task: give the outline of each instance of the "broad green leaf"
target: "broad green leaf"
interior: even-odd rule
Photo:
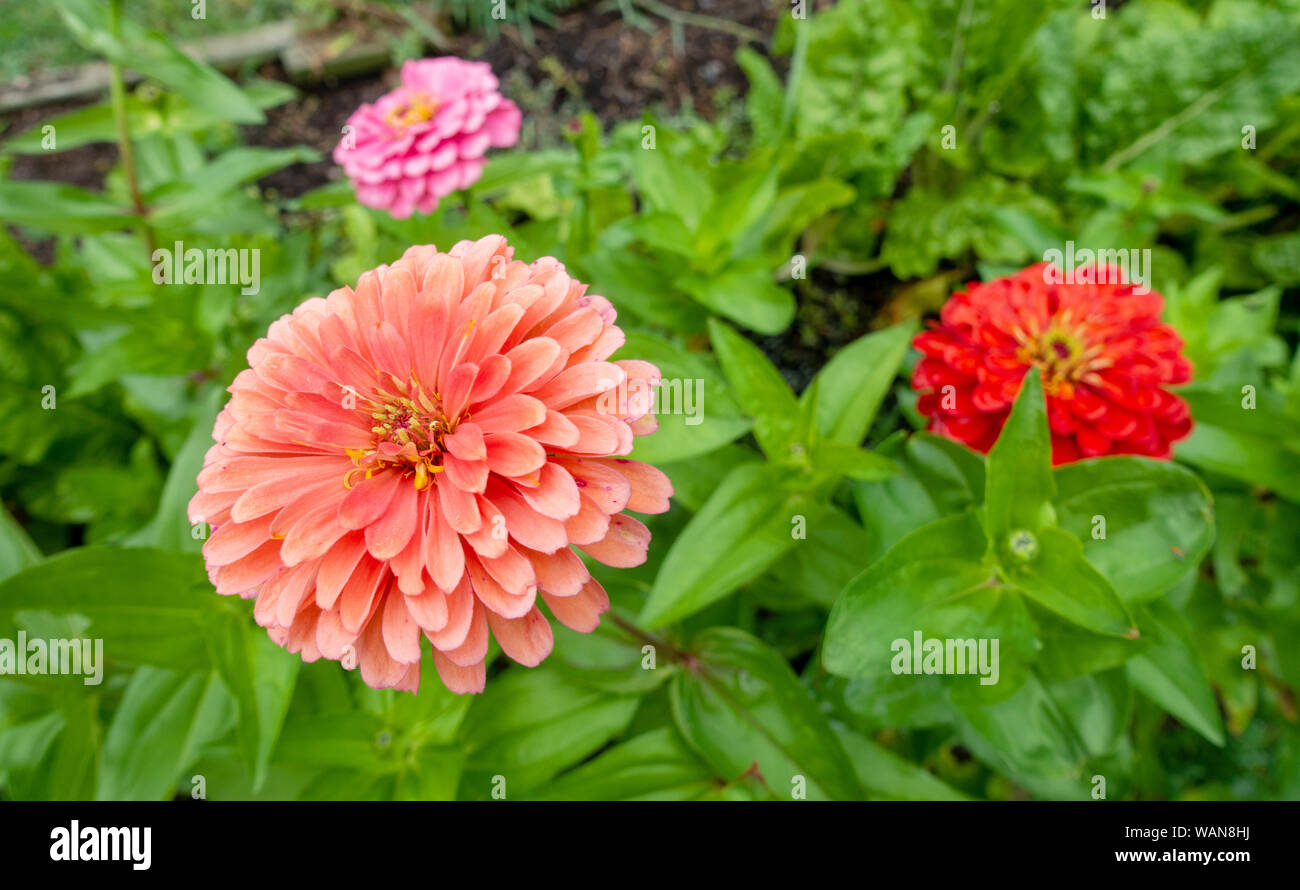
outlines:
[[[1012,531],[1025,530],[1033,532],[1050,522],[1051,504],[1055,491],[1051,468],[1051,445],[1041,379],[1038,373],[1027,373],[1017,399],[998,439],[988,455],[985,503],[985,526],[991,543],[1001,553]]]
[[[648,629],[682,619],[725,596],[769,567],[793,546],[792,519],[802,512],[800,497],[782,488],[779,471],[765,464],[749,464],[735,468],[679,534],[668,551],[639,620]]]
[[[549,784],[536,797],[545,800],[693,800],[715,789],[719,783],[714,774],[684,742],[672,727],[663,727],[637,736],[611,748],[596,758],[564,774]]]
[[[880,729],[919,728],[949,723],[952,719],[952,708],[948,701],[947,688],[941,675],[924,675],[887,673],[849,678],[827,675],[819,681],[819,693],[831,703],[837,716],[850,724],[857,732],[873,732]]]
[[[65,722],[63,731],[55,746],[53,756],[47,767],[50,785],[48,798],[52,800],[84,800],[90,798],[94,785],[97,756],[99,751],[101,729],[97,713],[97,702],[93,697],[77,696],[64,703],[63,711]]]
[[[674,488],[672,503],[696,513],[710,498],[722,479],[741,466],[759,464],[762,460],[761,455],[752,448],[736,444],[728,444],[700,456],[659,465],[661,469],[669,476]]]
[[[34,697],[41,698],[39,713],[17,718],[8,715],[7,723],[0,735],[0,763],[4,764],[3,773],[6,796],[15,800],[49,799],[50,774],[43,766],[53,756],[53,748],[59,741],[68,721],[65,714],[58,710],[49,711],[44,698],[33,690],[27,690]]]
[[[1157,704],[1220,747],[1225,743],[1223,724],[1215,697],[1194,647],[1185,620],[1166,600],[1154,600],[1139,613],[1142,634],[1153,638],[1153,645],[1144,653],[1126,663],[1129,678],[1135,687]]]
[[[781,84],[770,64],[764,56],[746,46],[739,49],[736,54],[736,61],[750,82],[745,96],[747,113],[757,144],[768,146],[775,145],[780,132],[784,92]]]
[[[463,725],[461,737],[469,753],[461,786],[462,796],[472,799],[491,798],[498,775],[504,778],[507,799],[529,796],[563,769],[582,760],[625,730],[637,708],[640,697],[611,695],[576,684],[553,669],[540,668],[533,670],[514,669],[495,679],[489,690],[475,700]]]
[[[679,138],[666,127],[659,126],[654,131],[654,148],[639,146],[632,150],[632,166],[634,179],[643,199],[651,210],[677,214],[689,230],[694,231],[698,226],[705,210],[712,201],[712,192],[706,177],[692,165],[672,156]]]
[[[622,250],[632,243],[644,244],[656,250],[676,254],[686,259],[693,258],[693,247],[692,236],[679,217],[672,213],[652,212],[623,219],[604,230],[600,236],[600,244],[603,250]]]
[[[894,656],[892,641],[901,638],[911,642],[913,632],[922,628],[928,610],[968,602],[976,608],[988,597],[998,595],[995,578],[983,561],[987,546],[976,516],[972,512],[936,521],[903,538],[887,554],[856,577],[838,597],[829,615],[822,655],[823,664],[833,675],[852,676],[889,673]]]
[[[853,484],[852,488],[860,517],[871,538],[870,546],[863,554],[863,564],[869,564],[879,558],[903,536],[940,517],[964,512],[982,503],[985,487],[983,458],[958,443],[926,433],[918,433],[906,438],[901,431],[880,445],[876,452],[899,462],[903,472],[878,482]]]
[[[1194,474],[1177,463],[1137,457],[1110,457],[1065,464],[1054,471],[1058,493],[1056,506],[1060,527],[1082,540],[1085,558],[1111,582],[1125,603],[1143,602],[1160,596],[1181,577],[1194,570],[1209,551],[1215,535],[1209,493]]]
[[[1132,693],[1123,670],[1113,669],[1046,684],[1045,688],[1067,719],[1073,731],[1090,757],[1104,757],[1112,754],[1125,743],[1132,711]]]
[[[198,556],[150,549],[119,549],[97,545],[67,550],[0,582],[0,628],[13,627],[14,613],[23,610],[44,610],[59,614],[78,614],[90,619],[89,636],[104,638],[106,660],[191,670],[210,666],[210,654],[203,642],[213,619],[228,608],[213,591]]]
[[[863,797],[854,772],[825,715],[782,657],[758,640],[734,628],[713,628],[695,638],[691,653],[699,664],[675,677],[671,688],[674,719],[683,736],[724,781],[732,781],[755,765],[764,783],[778,797],[788,799],[801,789],[810,800],[851,800]]]
[[[910,675],[913,682],[922,682],[926,674],[945,673],[944,684],[956,697],[992,700],[1008,697],[1024,680],[1034,651],[1033,628],[1018,591],[1001,583],[984,560],[987,548],[977,516],[970,513],[938,520],[901,539],[888,553],[850,583],[832,607],[821,658],[827,670],[842,677]]]
[[[318,153],[305,147],[282,148],[238,147],[224,153],[200,169],[175,182],[169,182],[162,191],[149,194],[148,201],[155,205],[150,217],[151,223],[158,226],[177,225],[194,214],[204,212],[213,201],[241,184],[255,180],[295,163],[305,163],[320,159]]]
[[[301,659],[273,643],[264,631],[249,621],[246,615],[236,612],[221,616],[210,631],[215,664],[219,675],[236,701],[238,716],[237,737],[256,790],[261,786],[292,695]]]
[[[1174,446],[1178,459],[1274,491],[1293,502],[1300,503],[1300,478],[1295,471],[1296,461],[1300,459],[1300,446],[1277,437],[1277,429],[1264,431],[1217,425],[1202,420],[1197,401],[1190,399],[1193,414],[1197,419],[1191,435]],[[1278,418],[1270,415],[1257,422],[1277,424]],[[1254,412],[1238,411],[1243,420]]]
[[[398,771],[401,767],[394,749],[393,736],[379,717],[367,711],[356,710],[346,713],[293,717],[285,722],[273,755],[273,760],[280,764],[331,769],[339,768],[370,777]]]
[[[1091,790],[1090,776],[1084,775],[1081,767],[1086,757],[1082,744],[1072,732],[1067,718],[1053,700],[1041,682],[1031,676],[1011,698],[990,706],[965,706],[961,708],[962,719],[959,725],[962,739],[975,755],[1001,773],[1042,799],[1086,800]]]
[[[570,173],[576,170],[578,155],[570,149],[550,149],[526,152],[519,151],[492,156],[483,171],[483,175],[472,187],[475,193],[484,194],[543,176]]]
[[[135,670],[105,736],[96,795],[97,800],[160,800],[169,797],[182,782],[188,787],[188,776],[181,775],[197,758],[202,747],[226,734],[233,722],[232,701],[214,673],[206,671],[188,674],[145,666]]]
[[[57,233],[84,234],[122,229],[139,222],[132,210],[98,194],[70,185],[60,183],[35,181],[37,182],[0,182],[0,218],[7,223]]]
[[[43,558],[42,553],[25,531],[0,504],[0,580],[7,578],[21,570],[38,562]]]
[[[189,523],[187,508],[189,502],[197,491],[196,479],[202,468],[204,459],[213,442],[212,425],[225,392],[213,387],[198,412],[197,418],[172,464],[154,518],[126,541],[131,546],[152,547],[183,552],[200,553],[204,541]]]
[[[701,268],[709,272],[717,272],[749,254],[735,243],[760,220],[771,206],[776,193],[778,172],[770,150],[758,149],[741,161],[726,161],[713,170],[715,199],[706,210],[695,233],[694,248]]]
[[[898,465],[887,457],[847,443],[830,440],[819,442],[813,447],[813,466],[818,473],[868,482],[880,481],[896,475],[899,469]]]
[[[805,536],[797,540],[785,557],[775,564],[768,575],[787,592],[827,606],[833,603],[846,584],[862,571],[864,553],[868,548],[867,536],[862,526],[833,504],[812,510],[806,516]]]
[[[659,367],[664,383],[656,391],[656,415],[659,426],[655,433],[637,438],[633,458],[657,465],[669,461],[686,459],[710,452],[738,438],[750,429],[751,422],[742,416],[722,374],[707,354],[689,351],[667,339],[639,330],[627,331],[625,343],[618,356],[650,361]]]
[[[838,351],[817,375],[821,385],[818,394],[818,424],[821,434],[828,438],[854,445],[861,443],[896,376],[916,327],[914,322],[907,322],[861,337]]]
[[[1045,682],[1073,679],[1079,676],[1118,667],[1147,648],[1149,641],[1141,635],[1137,639],[1100,633],[1087,629],[1030,600],[1029,611],[1042,647],[1035,662],[1035,672]]]
[[[117,142],[118,134],[111,104],[104,102],[49,118],[0,144],[0,151],[33,154],[48,151],[62,152],[89,144]],[[155,132],[174,133],[187,132],[213,126],[229,119],[223,114],[214,114],[196,107],[177,94],[166,94],[153,101],[146,101],[133,94],[125,98],[127,125],[134,141]],[[273,108],[291,99],[298,93],[293,87],[280,81],[259,79],[243,84],[242,93],[259,109]],[[54,142],[52,147],[46,146],[44,126],[54,127]]]
[[[455,800],[466,757],[465,750],[456,746],[425,747],[415,755],[413,764],[398,777],[394,796],[395,800],[430,801],[448,801]]]
[[[109,20],[108,5],[86,0],[56,0],[59,12],[75,38],[87,48],[147,77],[154,79],[181,94],[194,105],[224,119],[245,124],[263,124],[265,118],[255,104],[246,97],[235,84],[211,67],[188,56],[160,31],[147,31],[126,16],[121,23],[121,39],[113,37]]]
[[[709,325],[710,337],[719,362],[742,409],[754,419],[754,434],[766,454],[773,459],[787,458],[799,413],[799,405],[790,388],[777,370],[756,345],[724,323],[710,318]]]
[[[1109,581],[1086,560],[1079,539],[1059,528],[1043,527],[1035,534],[1028,534],[1015,544],[1026,555],[1022,562],[1013,554],[1004,560],[1006,579],[1042,606],[1083,627],[1099,633],[1136,638],[1138,631],[1127,608]]]
[[[782,190],[771,204],[771,208],[762,221],[761,232],[753,233],[742,240],[736,251],[757,249],[752,235],[761,233],[763,254],[771,262],[782,264],[789,262],[794,242],[813,224],[832,210],[850,204],[856,196],[855,190],[841,179],[823,178],[811,182],[801,183]]]
[[[681,279],[676,283],[693,298],[712,311],[761,334],[774,335],[782,332],[790,325],[795,313],[795,299],[792,293],[775,282],[773,269],[760,257],[750,261],[727,262],[717,275],[690,274]]]
[[[923,768],[910,762],[867,738],[836,724],[835,733],[853,765],[861,785],[872,797],[896,800],[938,800],[953,801],[969,799]]]
[[[692,333],[703,329],[708,313],[701,305],[683,298],[675,288],[672,277],[665,273],[655,260],[629,252],[602,251],[582,255],[579,265],[589,274],[593,290],[606,296],[621,313],[625,311],[645,320],[678,331]]]

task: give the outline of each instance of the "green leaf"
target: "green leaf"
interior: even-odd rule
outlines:
[[[289,706],[301,662],[300,658],[277,646],[262,629],[251,623],[241,611],[221,616],[212,634],[214,657],[219,675],[235,699],[238,713],[237,737],[252,779],[254,791],[259,790],[265,778],[267,766]]]
[[[821,660],[830,673],[849,677],[923,673],[923,653],[916,650],[916,634],[926,641],[970,640],[999,640],[997,655],[987,643],[988,670],[980,677],[979,665],[963,665],[954,677],[945,677],[945,683],[963,696],[1006,697],[1022,682],[1033,647],[1032,625],[1016,590],[1001,584],[983,559],[988,549],[977,517],[973,512],[937,520],[902,539],[882,558],[853,580],[834,603],[827,624]],[[967,650],[959,646],[960,653],[965,661]]]
[[[21,570],[37,563],[43,559],[42,553],[25,531],[0,504],[0,580],[7,578]]]
[[[492,156],[484,169],[481,177],[472,187],[477,194],[485,194],[544,176],[576,173],[578,154],[567,147],[526,152],[519,151]]]
[[[680,138],[666,127],[660,126],[655,131],[655,148],[638,147],[632,149],[632,168],[635,181],[645,203],[652,210],[678,215],[689,230],[695,231],[706,209],[712,201],[712,191],[706,178],[690,163],[673,156]]]
[[[709,309],[761,334],[774,335],[782,332],[788,327],[795,315],[795,300],[792,293],[775,282],[773,269],[760,257],[728,262],[717,275],[688,274],[676,283],[697,301]]]
[[[121,40],[112,36],[107,4],[95,3],[91,0],[56,0],[61,15],[75,38],[87,48],[147,77],[156,80],[185,97],[193,105],[223,119],[246,124],[264,124],[265,118],[256,105],[245,96],[235,84],[211,67],[186,55],[160,31],[148,32],[127,17],[121,23]]]
[[[742,409],[754,419],[754,435],[769,458],[780,459],[787,457],[799,412],[798,402],[779,372],[756,345],[724,323],[709,319],[710,337],[719,362]]]
[[[961,708],[960,736],[974,754],[998,771],[1043,799],[1085,800],[1092,786],[1080,768],[1087,755],[1081,743],[1071,731],[1069,721],[1053,700],[1041,682],[1031,675],[1013,697],[988,707],[968,705]]]
[[[1083,675],[1118,667],[1146,649],[1149,641],[1144,638],[1118,637],[1089,630],[1043,607],[1033,600],[1028,600],[1029,610],[1042,646],[1035,664],[1035,673],[1046,682],[1071,679]]]
[[[150,193],[148,202],[155,205],[150,216],[151,223],[159,226],[174,225],[184,221],[194,214],[204,212],[212,202],[241,184],[259,179],[294,163],[308,163],[319,159],[320,155],[312,149],[299,146],[290,148],[239,147],[229,150],[201,168],[177,181],[169,182],[161,192]]]
[[[51,800],[85,800],[91,796],[95,773],[100,731],[97,713],[97,703],[94,697],[77,695],[64,702],[62,709],[64,726],[45,768],[48,776],[48,790],[44,797]]]
[[[879,481],[896,475],[900,469],[895,462],[881,455],[844,442],[832,441],[820,441],[813,447],[813,465],[818,472],[868,482]]]
[[[679,674],[670,686],[674,720],[687,741],[725,782],[737,779],[755,764],[766,786],[778,797],[787,798],[803,785],[808,799],[859,800],[863,795],[854,772],[827,719],[808,690],[804,688],[783,658],[757,639],[733,628],[713,628],[699,635],[691,646],[699,667]]]
[[[484,800],[492,795],[495,775],[504,777],[507,799],[529,796],[564,768],[579,762],[626,729],[640,702],[637,696],[612,696],[574,683],[553,669],[540,668],[533,670],[511,669],[501,676],[473,704],[465,721],[461,736],[469,753],[462,785],[462,796]]]
[[[640,330],[629,330],[619,355],[652,362],[659,368],[664,380],[657,393],[656,414],[660,428],[649,436],[637,437],[632,457],[655,465],[705,454],[737,439],[750,429],[751,422],[742,416],[722,374],[707,353],[691,352],[666,339]]]
[[[769,573],[775,584],[782,585],[785,591],[827,606],[832,604],[847,583],[860,573],[868,543],[866,532],[856,521],[831,503],[814,509],[807,514],[806,538],[797,540],[786,556],[775,564]]]
[[[209,650],[203,641],[213,618],[227,608],[213,591],[198,556],[148,549],[120,549],[95,545],[65,551],[0,582],[0,628],[13,628],[15,613],[25,610],[43,610],[58,614],[79,614],[91,620],[88,635],[105,639],[105,657],[113,661],[171,667],[188,670],[210,666]]]
[[[988,455],[985,503],[985,526],[991,543],[1000,550],[1007,545],[1007,537],[1016,530],[1036,531],[1050,522],[1051,503],[1055,490],[1051,469],[1051,445],[1041,378],[1037,373],[1027,373],[1017,399],[998,439]]]
[[[49,151],[62,152],[89,144],[117,142],[118,133],[111,103],[104,102],[48,118],[0,144],[0,151],[33,154]],[[154,133],[176,134],[207,128],[227,120],[224,114],[215,114],[197,108],[178,95],[166,94],[154,100],[146,101],[133,94],[125,97],[127,127],[134,141]],[[242,86],[242,93],[259,109],[274,107],[291,100],[298,93],[292,86],[278,81],[257,79]],[[44,126],[55,127],[55,141],[52,149],[45,146]]]
[[[128,546],[153,547],[181,552],[199,553],[205,540],[195,537],[194,527],[190,524],[187,511],[188,503],[197,491],[197,477],[202,468],[204,459],[213,442],[212,429],[215,417],[225,394],[222,390],[212,387],[199,407],[198,416],[173,462],[161,495],[156,512],[151,521],[126,540]]]
[[[620,312],[627,311],[645,320],[677,331],[694,332],[703,329],[708,314],[702,306],[684,298],[675,288],[672,278],[654,260],[629,252],[615,252],[602,250],[582,256],[579,265],[588,272],[593,290],[606,295]]]
[[[1097,758],[1113,754],[1127,743],[1127,736],[1132,710],[1132,693],[1123,670],[1112,669],[1045,684],[1046,690],[1068,721],[1074,733],[1090,757]]]
[[[873,797],[895,800],[939,800],[954,801],[971,799],[949,786],[925,769],[912,763],[863,736],[836,724],[835,734],[852,762],[861,785]]]
[[[861,337],[839,350],[816,376],[821,385],[818,394],[818,426],[822,435],[830,439],[855,445],[862,442],[884,398],[896,377],[916,327],[915,323],[910,321]]]
[[[57,233],[86,234],[124,228],[138,221],[131,209],[102,196],[74,186],[51,182],[0,182],[0,217],[7,223]]]
[[[233,716],[230,699],[215,674],[203,671],[189,675],[145,666],[134,672],[105,736],[96,800],[160,800],[172,795],[182,777],[182,772],[195,762],[202,747],[228,732]]]
[[[644,733],[611,748],[596,758],[557,778],[536,796],[543,800],[692,800],[714,790],[718,784],[714,774],[683,741],[672,727],[665,727]]]
[[[1097,633],[1136,638],[1138,632],[1130,613],[1110,582],[1085,559],[1079,539],[1061,529],[1047,527],[1028,537],[1027,551],[1037,551],[1021,562],[1005,562],[1007,579],[1041,605],[1072,622]]]
[[[749,253],[743,243],[737,243],[765,214],[771,206],[776,193],[778,171],[770,150],[758,149],[741,161],[725,161],[712,171],[716,197],[704,213],[695,233],[694,250],[702,268],[712,273],[746,259]]]
[[[779,471],[765,464],[735,467],[675,539],[662,564],[639,621],[649,629],[682,619],[717,601],[764,571],[793,545],[791,520],[800,511],[796,506],[799,498],[782,488]]]
[[[450,801],[455,799],[466,758],[465,750],[456,746],[423,747],[413,758],[414,763],[398,777],[393,799],[419,801]]]
[[[1154,600],[1138,614],[1143,635],[1151,637],[1154,643],[1146,652],[1130,660],[1126,665],[1129,679],[1139,691],[1217,746],[1224,746],[1225,738],[1221,715],[1203,666],[1195,651],[1185,620],[1166,600]]]
[[[777,142],[780,132],[784,92],[782,85],[765,57],[746,46],[739,49],[736,54],[736,61],[750,82],[745,98],[748,118],[755,135],[755,142],[760,145],[771,146]]]
[[[1179,393],[1187,400],[1197,422],[1190,436],[1175,445],[1177,457],[1200,467],[1269,489],[1294,502],[1300,502],[1300,477],[1293,470],[1300,455],[1300,438],[1296,432],[1296,422],[1270,406],[1274,399],[1273,392],[1256,388],[1260,406],[1256,411],[1243,408],[1245,398],[1242,391],[1213,392],[1190,388]]]
[[[1061,527],[1082,541],[1085,558],[1109,580],[1126,603],[1142,602],[1159,596],[1190,571],[1194,571],[1210,549],[1215,536],[1209,493],[1194,473],[1174,462],[1135,457],[1109,457],[1066,464],[1054,470],[1058,494],[1056,507]]]
[[[958,443],[926,433],[919,433],[906,437],[901,431],[880,444],[878,454],[897,460],[903,472],[875,483],[855,483],[852,488],[862,522],[870,537],[870,545],[862,554],[863,565],[873,563],[905,535],[940,517],[964,512],[982,503],[985,486],[984,459]]]
[[[366,711],[353,711],[345,713],[297,717],[286,721],[273,754],[273,761],[279,764],[347,770],[370,778],[397,771],[400,767],[394,755],[391,734],[377,715]]]

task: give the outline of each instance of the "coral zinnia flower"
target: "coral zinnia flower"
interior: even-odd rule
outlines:
[[[913,340],[924,356],[915,369],[911,385],[921,393],[916,408],[930,419],[929,429],[987,454],[999,435],[1028,368],[1039,368],[1045,388],[1054,465],[1107,454],[1133,454],[1169,458],[1172,443],[1188,434],[1192,424],[1186,403],[1163,387],[1190,381],[1191,365],[1180,353],[1183,343],[1173,328],[1159,320],[1164,300],[1157,292],[1137,293],[1131,284],[1047,283],[1045,262],[987,283],[974,283],[951,297],[941,311],[940,320]],[[1109,270],[1098,279],[1119,282],[1118,270]]]
[[[322,657],[358,664],[370,687],[418,688],[422,632],[443,682],[456,693],[482,691],[490,630],[507,656],[527,666],[537,666],[552,650],[552,629],[535,602],[539,595],[557,620],[576,631],[592,632],[610,601],[570,545],[609,566],[630,567],[644,562],[650,532],[623,510],[654,514],[668,509],[672,485],[659,469],[619,457],[632,451],[633,438],[658,428],[645,400],[616,415],[606,408],[609,393],[658,385],[658,369],[645,361],[605,361],[625,341],[610,303],[570,277],[555,258],[519,263],[500,235],[438,251],[432,246],[411,247],[397,263],[362,274],[357,286],[309,300],[279,320],[248,351],[250,367],[235,377],[189,508],[191,520],[214,526],[202,551],[217,592],[257,598],[255,616],[276,642],[309,661]]]
[[[450,57],[405,62],[401,70],[401,87],[381,97],[374,105],[364,104],[349,117],[344,135],[333,156],[353,182],[360,204],[387,211],[396,218],[408,218],[414,210],[431,214],[441,198],[480,179],[487,148],[514,146],[520,132],[521,114],[516,105],[497,91],[498,82],[487,63],[470,62]]]

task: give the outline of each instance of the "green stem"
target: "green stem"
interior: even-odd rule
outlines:
[[[670,660],[682,662],[687,661],[687,655],[665,641],[650,634],[620,616],[611,609],[609,613],[609,618],[612,624],[639,641],[650,645],[667,654]]]
[[[123,68],[117,60],[111,60],[110,98],[116,127],[118,144],[128,191],[136,213],[140,218],[151,260],[155,249],[154,237],[147,221],[148,210],[141,196],[126,114],[126,94]],[[110,13],[110,23],[111,33],[114,38],[120,38],[123,0],[111,0]]]

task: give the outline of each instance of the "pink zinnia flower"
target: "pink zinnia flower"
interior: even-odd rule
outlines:
[[[469,62],[453,57],[407,61],[401,69],[401,87],[381,97],[374,105],[364,104],[349,117],[342,141],[332,155],[354,184],[359,202],[367,206],[385,210],[396,218],[408,218],[415,209],[426,215],[436,209],[440,199],[479,180],[488,148],[513,146],[518,138],[522,114],[516,105],[497,91],[498,82],[487,63]]]
[[[216,592],[257,598],[255,616],[276,642],[309,661],[322,657],[358,664],[367,685],[416,690],[423,633],[443,682],[456,693],[483,690],[489,629],[507,656],[524,665],[537,666],[552,650],[552,631],[536,600],[539,595],[556,620],[579,632],[593,631],[610,600],[571,546],[608,565],[625,568],[643,563],[651,534],[624,510],[655,514],[668,509],[672,487],[662,471],[626,458],[634,439],[658,428],[647,401],[612,398],[634,386],[646,391],[659,382],[659,371],[646,361],[606,361],[625,341],[610,302],[569,277],[558,260],[514,261],[504,238],[494,235],[441,252],[430,246],[411,247],[396,263],[362,274],[357,286],[309,300],[279,320],[248,351],[250,367],[235,377],[189,508],[191,520],[214,526],[203,552]]]

